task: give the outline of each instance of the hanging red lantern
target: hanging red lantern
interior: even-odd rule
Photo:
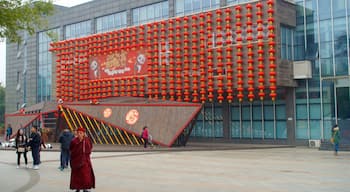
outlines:
[[[265,85],[265,77],[264,73],[265,69],[264,62],[264,46],[263,37],[264,39],[263,32],[263,10],[262,12],[263,6],[261,2],[260,2],[256,4],[257,9],[256,13],[257,17],[257,29],[258,33],[257,36],[258,44],[257,42],[258,47],[257,51],[258,55],[258,80],[259,86],[258,84],[259,93],[258,91],[259,98],[260,100],[264,100],[265,96],[265,91],[264,93],[265,88],[264,83]]]
[[[276,77],[275,50],[275,42],[274,37],[275,39],[275,35],[274,18],[273,20],[274,14],[274,2],[273,0],[269,0],[267,1],[268,7],[268,24],[269,50],[269,62],[270,74],[270,78],[269,83],[270,81],[270,96],[273,102],[274,101],[275,101],[277,95],[276,92]]]
[[[236,6],[235,8],[236,12],[236,37],[237,47],[236,45],[237,51],[236,49],[237,63],[237,97],[240,103],[241,102],[242,102],[244,97],[243,92],[244,91],[243,84],[243,67],[242,62],[243,64],[243,60],[242,55],[243,57],[242,48],[243,48],[242,43],[242,34],[241,25],[242,27],[241,20],[241,16],[242,18],[241,12],[241,8],[240,6]]]

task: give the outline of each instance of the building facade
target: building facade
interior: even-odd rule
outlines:
[[[142,95],[146,97],[171,99],[173,97],[182,101],[195,102],[203,102],[204,106],[190,135],[194,138],[217,139],[246,142],[302,143],[311,139],[321,140],[330,138],[330,127],[338,122],[346,139],[349,114],[349,39],[350,0],[337,0],[325,1],[321,0],[269,1],[239,0],[177,0],[119,1],[105,0],[94,1],[70,8],[58,7],[57,13],[49,19],[49,30],[38,31],[35,37],[27,37],[25,47],[7,43],[7,84],[6,113],[16,112],[23,103],[29,105],[44,101],[54,101],[61,97],[67,101],[133,94],[133,86],[136,86],[136,96]],[[151,82],[146,78],[140,86],[141,78],[134,79],[122,78],[100,82],[98,80],[78,83],[78,89],[67,80],[75,75],[66,77],[61,70],[69,71],[62,62],[57,62],[57,50],[50,50],[50,43],[57,40],[63,42],[62,47],[73,47],[80,38],[82,50],[92,50],[87,54],[103,55],[103,50],[97,49],[105,37],[109,42],[112,36],[102,34],[118,33],[116,39],[126,39],[121,44],[130,44],[130,48],[140,46],[132,41],[133,37],[140,39],[140,29],[144,29],[141,40],[144,47],[159,53],[157,57],[150,58],[155,65],[151,69],[159,72]],[[311,76],[296,78],[293,73],[293,61],[306,61],[311,64]],[[90,38],[97,38],[95,48],[85,48]],[[163,32],[168,39],[173,24],[173,41],[163,41]],[[201,26],[205,27],[203,49],[201,51]],[[205,65],[201,65],[201,54],[205,50]],[[156,36],[147,36],[154,32],[153,27],[157,25]],[[77,69],[77,78],[86,74]],[[209,52],[207,48],[212,48],[213,57],[208,56]],[[272,2],[273,12],[269,11],[269,2]],[[25,49],[28,54],[17,57]],[[229,60],[233,63],[231,68],[227,68]],[[198,45],[195,52],[190,45]],[[271,62],[276,62],[277,67],[271,66]],[[188,73],[181,71],[191,67]],[[259,34],[263,37],[259,45]],[[261,11],[257,4],[262,3]],[[258,22],[261,14],[262,23]],[[161,30],[164,23],[166,30]],[[259,63],[266,66],[259,68]],[[200,20],[204,14],[202,25]],[[85,59],[90,62],[90,56]],[[242,56],[242,62],[237,62]],[[192,63],[198,63],[194,68]],[[227,35],[228,30],[233,34]],[[137,29],[134,36],[133,29]],[[274,36],[270,36],[272,29]],[[259,48],[265,52],[258,52]],[[54,51],[55,58],[50,51]],[[242,26],[236,24],[242,22]],[[239,50],[240,45],[244,46]]]

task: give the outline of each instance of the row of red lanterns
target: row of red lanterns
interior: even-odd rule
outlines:
[[[174,20],[167,22],[156,23],[147,25],[147,31],[144,26],[126,30],[125,33],[118,32],[118,42],[126,43],[126,46],[119,46],[117,50],[126,50],[139,44],[135,42],[140,42],[138,38],[142,40],[139,46],[146,46],[142,41],[147,38],[147,46],[149,53],[148,58],[151,62],[148,69],[148,74],[149,78],[145,78],[143,82],[147,82],[147,92],[151,97],[156,98],[160,95],[163,99],[167,99],[167,93],[171,99],[182,101],[190,101],[191,95],[193,103],[200,101],[205,102],[207,98],[212,102],[214,98],[214,88],[217,87],[218,101],[222,103],[225,89],[226,87],[227,94],[227,101],[233,102],[233,69],[231,64],[233,61],[236,66],[237,76],[237,97],[241,102],[244,97],[243,65],[242,24],[241,6],[236,6],[235,22],[235,26],[237,38],[236,55],[236,62],[232,58],[233,49],[229,47],[208,50],[205,40],[212,38],[213,26],[212,18],[213,12],[192,16],[192,29],[195,29],[199,26],[199,34],[194,30],[190,34],[189,25],[189,17],[179,18],[175,19],[176,23],[174,28]],[[107,42],[111,37],[105,34],[100,35],[95,35],[86,39],[80,40],[80,44],[71,39],[65,43],[61,43],[55,48],[61,61],[57,71],[68,71],[76,78],[85,81],[78,83],[73,83],[75,90],[73,94],[75,99],[80,94],[79,89],[87,84],[88,69],[89,71],[88,58],[78,64],[84,65],[83,71],[77,72],[66,67],[64,60],[71,57],[74,53],[78,52],[78,59],[83,55],[87,57],[88,54],[96,55],[105,53],[114,49],[109,50],[109,46],[114,48],[115,44]],[[258,55],[258,67],[259,97],[261,100],[264,96],[264,80],[265,75],[263,66],[264,58],[263,46],[264,48],[264,38],[261,31],[263,15],[262,5],[260,2],[256,5],[257,9],[256,16],[257,16],[258,44],[257,49]],[[269,41],[269,54],[270,82],[271,98],[275,99],[276,81],[276,70],[274,50],[275,46],[274,42],[273,1],[268,1]],[[252,7],[248,4],[246,7],[247,11],[246,18],[247,18],[248,56],[248,100],[254,99],[254,71],[252,39]],[[227,38],[232,36],[231,25],[231,8],[224,9],[225,15],[225,22],[222,21],[223,10],[216,10],[216,17],[216,38],[219,39],[225,36],[226,44],[230,44],[233,39]],[[166,38],[170,46],[176,55],[169,56],[169,68],[167,71],[165,54],[166,50],[163,49]],[[57,77],[58,93],[66,97],[71,95],[71,93],[63,94],[70,89],[62,87],[62,82],[68,79]],[[130,86],[124,86],[128,95],[137,95],[136,79],[132,79],[130,84],[135,84]],[[216,58],[217,64],[218,81],[216,87],[214,77],[214,63]],[[224,67],[226,67],[226,83],[223,77]],[[161,56],[162,62],[160,63],[158,53],[161,52]],[[165,28],[168,28],[169,33],[167,38]],[[198,72],[197,59],[199,57],[199,70]],[[213,46],[209,40],[208,47]],[[218,41],[220,47],[222,41]],[[183,26],[183,33],[180,27]],[[63,73],[57,73],[64,76]],[[167,75],[168,71],[171,76]],[[161,45],[157,44],[161,41]],[[184,53],[180,53],[183,49]],[[203,77],[207,74],[207,78]]]

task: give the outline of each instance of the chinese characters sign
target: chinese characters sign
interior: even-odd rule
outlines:
[[[90,67],[89,74],[89,78],[90,80],[115,77],[134,76],[143,75],[147,73],[147,58],[145,50],[133,50],[131,51],[122,51],[116,52],[106,55],[102,55],[91,57],[89,60]]]

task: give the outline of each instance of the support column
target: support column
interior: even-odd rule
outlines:
[[[295,124],[295,101],[294,92],[295,88],[293,87],[287,87],[286,90],[286,118],[287,124],[286,122],[287,128],[287,144],[290,145],[295,145],[296,141]]]

